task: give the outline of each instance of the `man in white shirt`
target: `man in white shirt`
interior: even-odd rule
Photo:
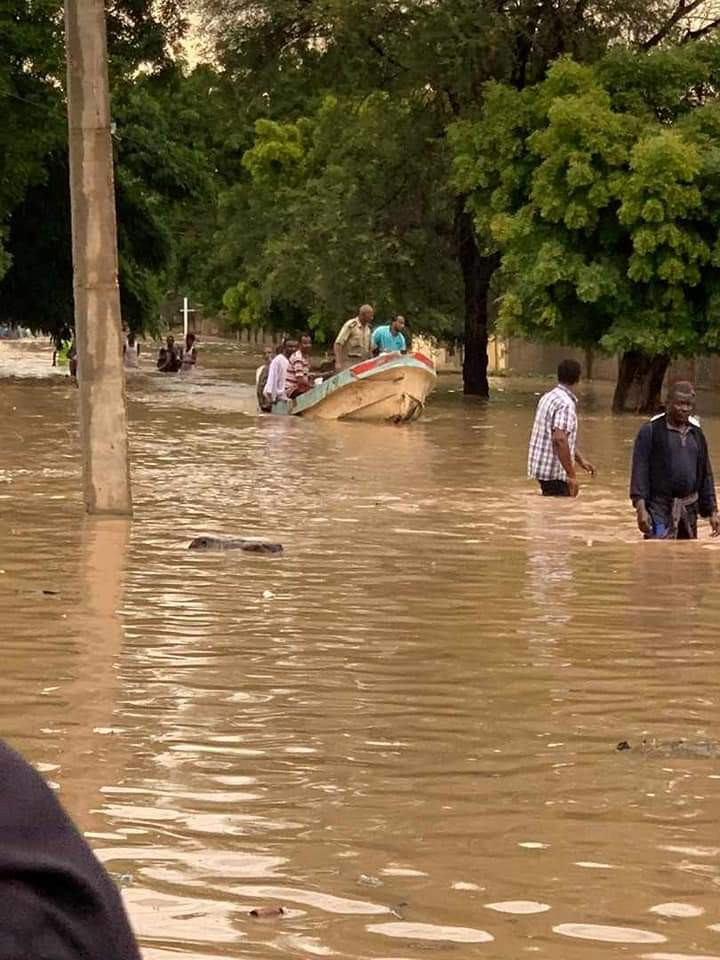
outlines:
[[[269,367],[267,380],[263,392],[264,404],[263,409],[269,411],[277,400],[286,400],[286,377],[288,369],[290,356],[298,349],[298,341],[289,339],[284,341],[281,349],[271,362]]]

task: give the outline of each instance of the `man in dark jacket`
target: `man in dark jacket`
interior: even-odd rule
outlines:
[[[695,417],[695,388],[688,381],[678,381],[669,388],[666,411],[641,428],[636,438],[633,455],[630,497],[636,510],[638,526],[647,539],[697,539],[697,516],[709,517],[713,536],[720,536],[720,517],[718,513],[713,475],[706,439]]]
[[[140,960],[140,955],[129,926],[118,890],[39,774],[0,740],[0,960]]]

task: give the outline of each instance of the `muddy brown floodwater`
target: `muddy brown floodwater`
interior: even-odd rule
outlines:
[[[444,379],[421,422],[401,428],[254,417],[252,392],[230,346],[207,349],[194,376],[164,381],[149,368],[129,381],[135,520],[87,522],[82,511],[74,388],[50,373],[45,346],[0,344],[2,443],[0,462],[0,733],[32,760],[53,784],[122,888],[146,960],[325,957],[412,960],[426,958],[720,958],[720,759],[617,754],[616,742],[651,737],[720,739],[720,551],[704,525],[700,543],[643,544],[626,498],[628,455],[638,420],[610,418],[608,386],[583,386],[582,445],[600,470],[576,502],[542,500],[525,479],[526,444],[539,383],[499,381],[489,407],[463,401],[456,380]],[[283,558],[187,552],[189,539],[203,533],[261,536],[286,544]],[[720,470],[720,423],[701,394],[701,412]],[[278,905],[284,915],[251,918],[250,909]]]

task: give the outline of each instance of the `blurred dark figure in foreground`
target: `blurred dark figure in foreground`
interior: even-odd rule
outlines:
[[[83,838],[68,818],[51,790],[37,772],[16,753],[0,741],[0,960],[141,960],[118,890]]]

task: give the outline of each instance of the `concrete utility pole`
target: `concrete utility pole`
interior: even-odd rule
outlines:
[[[111,137],[105,12],[103,0],[65,0],[65,16],[74,282],[75,324],[80,394],[80,432],[82,449],[85,504],[88,513],[131,514],[131,500],[127,428],[127,411],[123,365],[112,148]]]

